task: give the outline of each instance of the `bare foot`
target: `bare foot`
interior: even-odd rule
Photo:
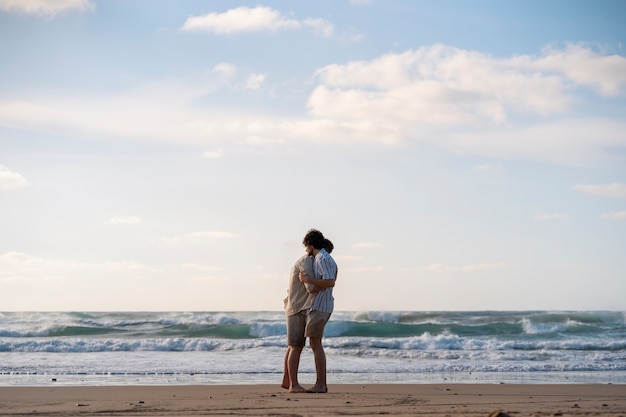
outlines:
[[[312,387],[309,389],[305,391],[308,393],[327,393],[328,391],[327,386],[320,386],[316,385]]]
[[[289,389],[289,385],[283,382],[281,385],[281,388],[285,389]]]
[[[289,392],[292,393],[303,393],[307,392],[307,390],[301,386],[299,385],[297,385],[289,389]]]

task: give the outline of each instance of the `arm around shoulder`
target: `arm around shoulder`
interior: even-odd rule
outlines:
[[[299,277],[301,282],[307,284],[311,284],[317,287],[323,288],[327,288],[334,287],[336,279],[318,279],[311,277],[304,272],[300,272]]]

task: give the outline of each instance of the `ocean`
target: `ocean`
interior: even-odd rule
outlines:
[[[328,365],[328,383],[609,383],[626,384],[626,313],[606,311],[535,311],[407,312],[373,311],[369,312],[335,312],[327,326],[324,342]],[[281,384],[286,341],[285,318],[283,312],[260,311],[252,312],[0,312],[0,386],[220,384]],[[315,383],[315,371],[311,349],[307,347],[301,356],[300,381],[303,385]]]

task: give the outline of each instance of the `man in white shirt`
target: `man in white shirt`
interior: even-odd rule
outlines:
[[[303,244],[308,255],[314,256],[313,273],[312,277],[304,271],[299,272],[299,278],[303,283],[315,285],[319,290],[315,295],[307,320],[305,336],[309,338],[309,342],[314,354],[316,370],[316,384],[306,392],[324,393],[328,391],[326,379],[326,359],[322,344],[324,329],[334,309],[334,299],[332,291],[337,277],[337,265],[326,248],[333,249],[333,244],[318,230],[312,229],[304,236]]]

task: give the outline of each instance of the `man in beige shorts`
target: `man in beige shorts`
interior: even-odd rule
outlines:
[[[306,342],[305,332],[307,320],[307,314],[313,302],[314,296],[315,286],[311,284],[305,284],[299,281],[299,275],[301,271],[313,275],[313,258],[307,254],[298,259],[291,269],[288,291],[288,296],[284,299],[287,329],[287,339],[288,347],[284,359],[284,371],[282,387],[289,390],[289,392],[303,392],[307,391],[298,383],[298,371],[301,353]]]

